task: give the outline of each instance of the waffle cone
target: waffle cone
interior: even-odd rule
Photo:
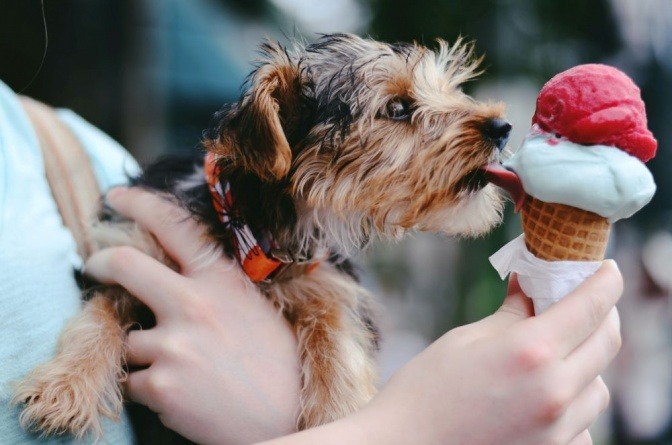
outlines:
[[[610,223],[603,217],[592,212],[587,211],[561,204],[547,203],[527,195],[522,211],[523,228],[527,249],[538,258],[550,261],[570,260],[575,261],[598,261],[604,258],[610,230]]]

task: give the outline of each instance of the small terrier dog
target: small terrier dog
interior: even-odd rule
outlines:
[[[416,44],[388,44],[344,34],[324,35],[315,43],[288,49],[271,41],[262,45],[262,59],[250,75],[240,101],[223,107],[214,117],[214,124],[204,138],[205,160],[200,155],[188,160],[166,160],[149,167],[134,183],[176,200],[207,226],[213,243],[238,260],[249,277],[288,319],[298,338],[302,381],[297,428],[302,429],[333,421],[358,409],[373,397],[376,374],[373,359],[378,340],[368,293],[358,283],[348,257],[377,238],[396,239],[415,230],[466,236],[481,235],[501,220],[502,199],[479,168],[496,160],[507,141],[511,125],[503,119],[503,105],[479,103],[461,91],[460,85],[476,76],[480,60],[474,59],[472,46],[459,40],[452,46],[440,40],[436,52]],[[125,335],[144,307],[120,286],[98,286],[89,290],[83,310],[63,331],[55,359],[34,369],[19,383],[14,400],[24,404],[21,424],[48,434],[101,434],[100,415],[118,418],[123,404],[120,382],[124,380]],[[131,245],[168,264],[172,264],[149,233],[107,209],[93,229],[99,248],[114,245]]]

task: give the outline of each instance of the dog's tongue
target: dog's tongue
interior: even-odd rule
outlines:
[[[505,168],[500,163],[491,163],[481,167],[487,180],[497,186],[508,192],[514,202],[516,212],[520,211],[524,203],[526,194],[522,184],[517,174],[514,172]]]

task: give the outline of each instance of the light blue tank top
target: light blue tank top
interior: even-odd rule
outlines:
[[[79,442],[67,436],[44,439],[22,430],[18,423],[19,410],[9,406],[11,392],[8,383],[26,374],[29,370],[53,357],[58,336],[64,325],[80,308],[80,293],[73,278],[73,268],[81,264],[73,238],[63,224],[45,177],[42,158],[36,135],[14,93],[0,81],[0,445],[93,443],[91,437]],[[59,115],[81,141],[89,156],[102,191],[127,182],[127,176],[137,174],[139,169],[136,163],[122,147],[106,135],[69,110],[60,110]],[[134,443],[128,419],[124,416],[120,423],[106,420],[104,438],[100,443],[119,445]]]

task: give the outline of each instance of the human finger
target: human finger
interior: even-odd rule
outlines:
[[[146,367],[151,365],[156,359],[156,355],[157,347],[152,340],[152,330],[133,330],[128,333],[126,344],[127,346],[126,361],[128,366],[133,367]]]
[[[519,284],[517,274],[513,273],[510,277],[507,290],[507,295],[502,305],[499,309],[498,312],[509,314],[512,322],[521,319],[528,318],[534,315],[534,311],[532,302],[523,292]]]
[[[125,382],[123,383],[126,397],[131,400],[147,407],[154,412],[158,412],[159,408],[156,402],[156,388],[161,385],[157,381],[155,374],[151,368],[130,372]]]
[[[571,443],[572,440],[585,440],[585,437],[581,437],[584,431],[588,429],[606,409],[609,403],[610,397],[608,389],[602,378],[598,376],[578,395],[567,409],[563,416],[559,420],[557,426],[560,430],[565,431],[567,435],[567,441]]]
[[[139,187],[117,188],[108,191],[107,198],[109,205],[122,215],[133,220],[153,234],[172,259],[182,268],[189,267],[198,256],[206,240],[205,230],[198,224],[188,211],[170,200],[168,196],[150,192]]]
[[[589,384],[595,377],[602,373],[617,354],[621,347],[620,324],[617,309],[614,307],[603,323],[594,334],[572,352],[565,360],[565,364],[568,372],[576,376],[575,380],[577,387],[577,392],[582,388]]]
[[[484,328],[480,331],[482,335],[490,335],[494,332],[498,332],[509,327],[522,319],[528,318],[534,315],[533,306],[531,301],[522,291],[518,283],[518,279],[516,274],[511,274],[508,286],[507,294],[502,304],[495,313],[478,322]]]
[[[85,273],[100,282],[106,284],[119,284],[148,306],[158,319],[179,310],[181,304],[179,295],[186,294],[185,278],[162,263],[132,247],[123,246],[105,249],[97,252],[88,259],[84,267]],[[171,299],[165,296],[171,294]],[[182,288],[185,292],[179,292]]]
[[[575,290],[542,314],[529,320],[529,323],[534,323],[540,325],[537,331],[546,336],[545,340],[557,346],[560,357],[565,357],[590,336],[599,327],[620,298],[623,288],[622,278],[615,261],[608,260],[603,262],[599,270],[585,281]]]

